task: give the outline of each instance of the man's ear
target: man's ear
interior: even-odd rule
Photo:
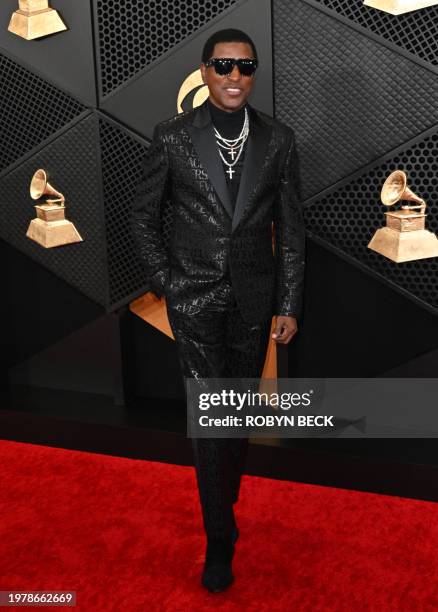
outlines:
[[[206,68],[204,63],[201,63],[200,68],[202,79],[202,80],[204,84],[206,83],[205,79],[206,75]]]

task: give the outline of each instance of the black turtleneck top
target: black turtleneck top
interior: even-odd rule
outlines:
[[[222,137],[230,139],[237,138],[241,131],[244,123],[245,115],[245,106],[236,111],[228,112],[221,109],[216,106],[208,100],[212,122]],[[231,179],[228,172],[228,166],[222,162],[233,208],[234,208],[237,197],[243,165],[247,141],[245,143],[242,152],[237,162],[233,167],[234,172]],[[230,163],[233,159],[225,149],[221,149],[222,153]]]

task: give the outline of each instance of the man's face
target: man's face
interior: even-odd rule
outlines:
[[[252,89],[254,80],[254,76],[242,76],[237,66],[234,66],[230,74],[223,76],[216,74],[214,66],[206,68],[204,64],[201,64],[201,72],[204,83],[208,86],[210,99],[213,104],[225,111],[236,111],[244,105]],[[217,58],[254,59],[251,44],[240,42],[224,42],[215,44],[212,57]]]

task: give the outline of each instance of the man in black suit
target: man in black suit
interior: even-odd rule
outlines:
[[[133,231],[152,291],[159,296],[165,295],[169,321],[173,332],[184,377],[205,378],[256,378],[261,377],[273,315],[277,318],[273,337],[277,343],[287,344],[297,331],[297,318],[300,313],[304,270],[304,228],[298,197],[298,172],[296,145],[293,130],[247,104],[258,61],[254,42],[240,30],[223,30],[211,36],[204,46],[201,67],[203,79],[209,90],[209,98],[201,106],[156,125],[133,207]],[[231,563],[238,534],[233,508],[238,496],[248,439],[195,439],[193,443],[196,472],[207,542],[202,584],[212,592],[222,591],[233,582]],[[162,205],[169,200],[172,208],[172,228],[168,248],[164,245],[161,230]]]

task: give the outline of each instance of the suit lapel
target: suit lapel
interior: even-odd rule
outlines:
[[[250,124],[249,132],[237,199],[235,204],[234,215],[222,162],[219,153],[207,100],[198,107],[193,120],[187,127],[194,146],[202,165],[206,172],[210,181],[223,205],[232,219],[232,230],[233,232],[241,220],[260,175],[271,133],[271,127],[260,118],[255,109],[248,105]]]
[[[192,124],[187,126],[189,132],[194,146],[203,167],[219,198],[230,216],[234,215],[227,184],[214,133],[213,126],[208,106],[208,101],[205,101],[197,110]]]
[[[244,212],[248,204],[251,195],[260,177],[262,166],[266,156],[267,146],[269,142],[271,134],[271,127],[266,123],[262,121],[253,108],[248,105],[250,121],[249,131],[240,183],[232,223],[232,230],[233,232],[241,220]]]

